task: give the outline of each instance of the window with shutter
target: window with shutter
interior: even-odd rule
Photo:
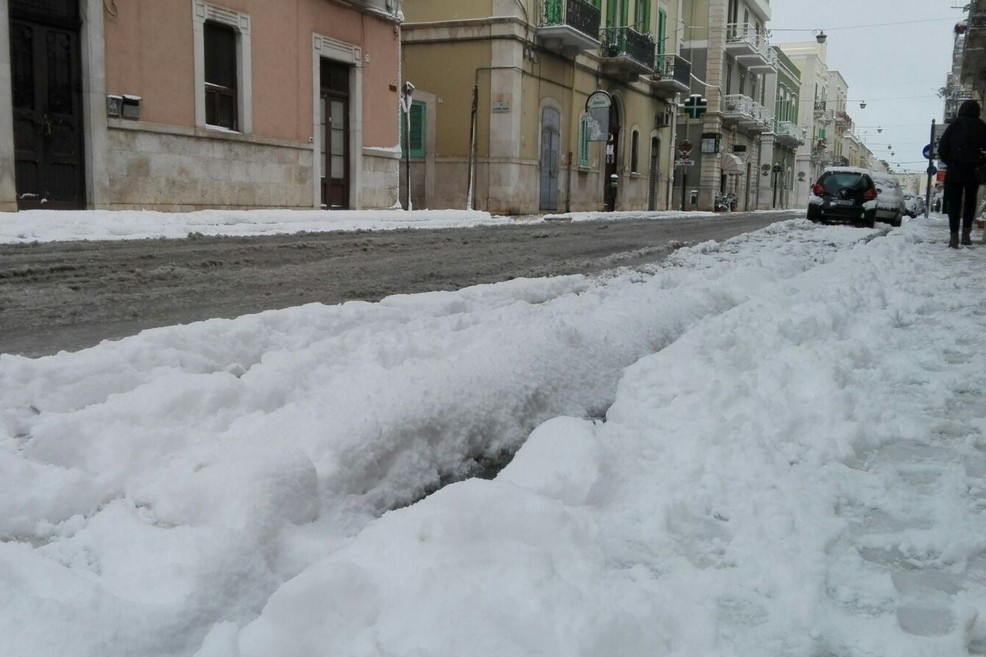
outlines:
[[[579,149],[578,154],[580,167],[588,167],[590,164],[590,138],[589,119],[588,115],[583,115],[580,121],[579,144]]]
[[[412,101],[409,120],[408,122],[403,111],[401,113],[401,143],[402,157],[421,158],[426,157],[426,104],[421,101]],[[408,123],[410,124],[410,130],[409,137],[407,131]]]

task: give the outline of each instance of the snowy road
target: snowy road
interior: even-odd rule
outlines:
[[[525,221],[467,228],[381,230],[369,221],[363,231],[343,230],[344,222],[322,219],[322,229],[336,225],[340,230],[289,235],[277,234],[207,236],[199,232],[182,239],[109,239],[105,232],[96,240],[22,242],[28,237],[45,237],[40,225],[16,243],[0,245],[0,352],[37,356],[96,345],[101,339],[126,337],[143,329],[246,314],[316,302],[331,304],[352,300],[376,301],[388,295],[454,289],[517,278],[590,273],[621,266],[658,261],[680,245],[730,237],[763,227],[795,213],[767,213],[708,216],[667,219],[566,222]],[[220,223],[212,229],[274,231],[273,218],[297,213],[242,213],[271,219],[263,224]],[[114,228],[123,235],[153,235],[146,225],[124,232],[128,222],[120,220]],[[84,229],[65,227],[53,235],[68,237]],[[207,232],[211,227],[201,222],[188,227]],[[443,216],[466,218],[468,213],[444,212]],[[180,217],[164,215],[161,219],[177,222]],[[287,222],[282,230],[301,228]],[[319,225],[302,224],[313,231]]]

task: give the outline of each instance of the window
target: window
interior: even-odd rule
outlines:
[[[251,20],[250,15],[208,4],[202,0],[193,0],[192,25],[193,31],[195,103],[195,125],[199,127],[219,127],[244,133],[252,132]]]
[[[631,134],[631,145],[630,168],[631,173],[639,173],[639,133],[637,130],[633,130]]]
[[[583,115],[580,120],[579,141],[578,155],[580,167],[590,167],[590,138],[589,115]]]
[[[421,158],[426,157],[426,104],[421,101],[412,101],[410,112],[410,127],[409,140],[407,131],[408,121],[402,109],[401,113],[401,143],[402,157]]]
[[[640,33],[651,34],[651,6],[652,0],[636,0],[634,24],[635,29]]]
[[[657,51],[660,56],[666,54],[667,26],[667,12],[663,9],[659,9],[657,40]]]
[[[231,27],[207,20],[204,27],[205,103],[206,124],[238,131],[236,33]]]
[[[606,27],[622,27],[628,25],[629,0],[608,0],[607,4],[606,23]]]

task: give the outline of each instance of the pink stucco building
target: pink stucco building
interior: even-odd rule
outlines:
[[[203,208],[389,208],[399,201],[400,0],[10,0],[0,3],[0,209],[80,208],[188,210]]]

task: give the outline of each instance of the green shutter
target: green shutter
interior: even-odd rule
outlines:
[[[659,9],[658,23],[657,44],[657,48],[658,54],[666,54],[667,25],[667,13],[664,9]]]
[[[635,15],[635,29],[642,34],[652,34],[651,19],[651,7],[653,0],[637,0]]]
[[[607,0],[606,15],[606,27],[617,27],[616,22],[616,18],[617,0]]]
[[[588,167],[590,154],[589,127],[589,116],[583,115],[580,121],[579,144],[579,150],[578,154],[580,167]]]
[[[407,123],[403,110],[401,114],[401,128],[400,133],[402,157],[408,157],[408,149],[411,158],[424,158],[426,154],[426,106],[424,102],[418,101],[412,101],[410,112],[410,140],[407,139]]]

